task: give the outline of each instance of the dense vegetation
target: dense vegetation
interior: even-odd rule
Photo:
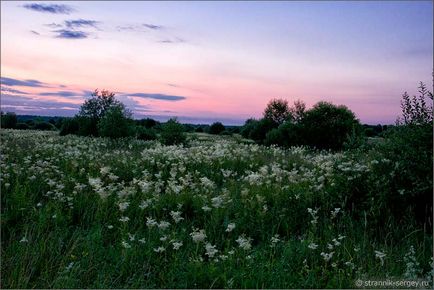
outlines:
[[[148,120],[140,124],[132,122],[123,106],[111,106],[96,121],[84,113],[62,125],[75,133],[60,137],[56,131],[1,130],[1,180],[2,288],[353,288],[356,279],[384,278],[397,279],[419,279],[426,288],[432,287],[434,271],[433,251],[432,188],[433,152],[432,93],[421,87],[419,96],[411,98],[404,95],[402,104],[403,114],[396,127],[381,130],[382,140],[373,144],[365,141],[362,128],[352,112],[344,107],[321,102],[308,111],[300,101],[291,107],[279,100],[271,101],[262,120],[249,120],[241,131],[261,144],[255,144],[233,136],[186,133],[186,128],[173,119],[161,125]],[[117,130],[106,130],[114,124],[123,124],[122,131],[132,127],[135,133],[123,138]],[[317,130],[312,124],[324,124],[323,131],[306,131],[320,135],[311,140],[304,130]],[[76,136],[87,130],[109,138]],[[331,149],[320,151],[312,147]],[[327,134],[335,139],[327,141]],[[263,146],[268,143],[281,145]]]

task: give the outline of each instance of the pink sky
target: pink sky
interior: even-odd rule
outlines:
[[[1,2],[1,50],[2,110],[30,114],[59,115],[74,115],[91,90],[98,88],[118,92],[117,96],[140,118],[148,116],[177,116],[207,122],[211,119],[240,125],[249,117],[260,117],[265,106],[271,98],[285,98],[291,103],[298,99],[303,100],[309,107],[321,100],[347,105],[363,123],[392,123],[400,113],[399,101],[404,90],[415,94],[419,80],[431,84],[432,62],[432,3],[361,3],[237,2],[210,3],[100,2],[57,2],[70,10],[49,12],[43,10],[56,2],[35,2],[38,6],[28,6],[33,2]],[[36,80],[41,83],[26,83],[26,80]],[[418,20],[412,18],[417,12]]]

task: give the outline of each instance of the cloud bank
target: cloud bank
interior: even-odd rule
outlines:
[[[70,7],[70,6],[62,4],[47,4],[29,3],[31,4],[26,4],[22,6],[25,8],[33,11],[40,12],[56,14],[69,14],[75,10]]]

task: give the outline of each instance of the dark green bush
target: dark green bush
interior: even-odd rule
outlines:
[[[17,118],[16,114],[12,112],[7,112],[5,115],[2,111],[1,114],[1,128],[10,129],[16,128],[15,127],[17,123]]]
[[[212,124],[209,129],[209,133],[212,134],[219,134],[224,131],[225,131],[225,126],[220,122],[216,122]]]
[[[245,138],[249,138],[251,132],[255,125],[258,121],[252,118],[246,120],[244,125],[243,126],[240,131],[241,135]]]
[[[354,113],[344,106],[337,106],[327,102],[319,102],[311,109],[306,112],[303,118],[299,123],[301,127],[302,139],[304,144],[321,149],[326,149],[339,150],[343,148],[344,143],[353,131],[360,132],[359,127],[361,126]]]
[[[25,123],[17,123],[15,127],[15,129],[23,130],[27,130],[30,129],[29,125]]]
[[[136,135],[137,139],[146,141],[151,140],[155,140],[157,139],[157,135],[156,131],[152,128],[141,127],[139,126],[137,127],[136,128]]]
[[[77,133],[78,135],[83,136],[98,136],[98,129],[97,124],[98,121],[89,117],[81,116],[77,116],[75,117],[79,125],[79,129]]]
[[[152,128],[156,126],[159,122],[151,118],[143,118],[145,119],[138,120],[137,123],[138,125],[143,126],[146,128]]]
[[[386,133],[384,142],[377,147],[383,154],[385,158],[393,161],[395,165],[391,179],[393,186],[392,191],[387,198],[389,206],[393,211],[395,215],[399,215],[405,209],[411,207],[413,212],[419,221],[429,219],[430,226],[432,227],[432,219],[433,191],[433,127],[432,123],[428,123],[419,125],[411,124],[403,126],[398,126],[390,130]],[[398,202],[394,202],[399,196]]]
[[[33,129],[38,130],[56,130],[56,127],[52,124],[48,122],[38,122],[34,125]]]
[[[287,147],[304,144],[301,139],[300,126],[289,121],[287,121],[279,126],[278,128],[275,128],[267,133],[264,142],[265,145],[277,145]]]
[[[162,125],[162,129],[159,140],[165,145],[172,145],[181,144],[185,143],[186,139],[186,137],[184,131],[184,126],[178,122],[175,118],[172,118]]]
[[[113,138],[113,139],[125,137],[133,136],[135,132],[134,124],[132,120],[128,118],[129,114],[128,113],[123,106],[111,106],[105,113],[98,123],[98,130],[99,136]]]
[[[266,119],[264,118],[254,123],[251,129],[249,134],[249,138],[261,144],[264,142],[267,133],[278,126],[278,124],[270,119]]]
[[[78,118],[65,118],[62,122],[62,126],[61,126],[59,134],[62,136],[70,134],[77,134],[79,130],[79,123],[77,119]]]

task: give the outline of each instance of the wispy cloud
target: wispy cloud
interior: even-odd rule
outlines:
[[[185,41],[186,40],[176,37],[171,39],[166,39],[158,41],[160,43],[174,44],[175,43],[184,43]]]
[[[186,99],[187,98],[183,96],[169,95],[163,94],[141,93],[135,93],[131,94],[127,94],[127,96],[132,97],[136,97],[153,99],[171,101],[178,101]]]
[[[30,30],[31,33],[36,35],[40,35],[40,33],[34,30]]]
[[[45,24],[45,26],[47,26],[51,28],[59,28],[63,26],[62,24],[54,23],[48,23],[50,24]]]
[[[78,31],[65,29],[61,29],[61,30],[52,31],[57,33],[56,38],[73,39],[82,39],[87,38],[89,34],[86,32],[82,31]]]
[[[64,21],[66,27],[71,29],[78,28],[89,27],[98,28],[97,25],[100,22],[93,20],[77,19],[79,20],[68,20]]]
[[[11,86],[16,86],[35,87],[47,87],[47,84],[41,82],[36,80],[30,80],[32,79],[26,80],[21,80],[5,77],[1,77],[1,83],[2,85]]]
[[[79,93],[71,91],[58,91],[54,92],[43,92],[38,94],[41,96],[53,96],[70,97],[82,97],[88,94],[86,93],[88,92]]]
[[[3,92],[13,94],[23,94],[27,95],[28,93],[23,91],[14,89],[7,87],[3,86],[3,82],[2,85],[0,88],[1,92]]]
[[[31,4],[27,4],[23,5],[24,8],[35,11],[40,12],[56,14],[69,14],[75,10],[71,7],[67,5],[61,4],[47,4],[29,3]]]
[[[164,29],[164,26],[152,24],[144,23],[143,26],[150,29],[155,30],[159,30]]]

